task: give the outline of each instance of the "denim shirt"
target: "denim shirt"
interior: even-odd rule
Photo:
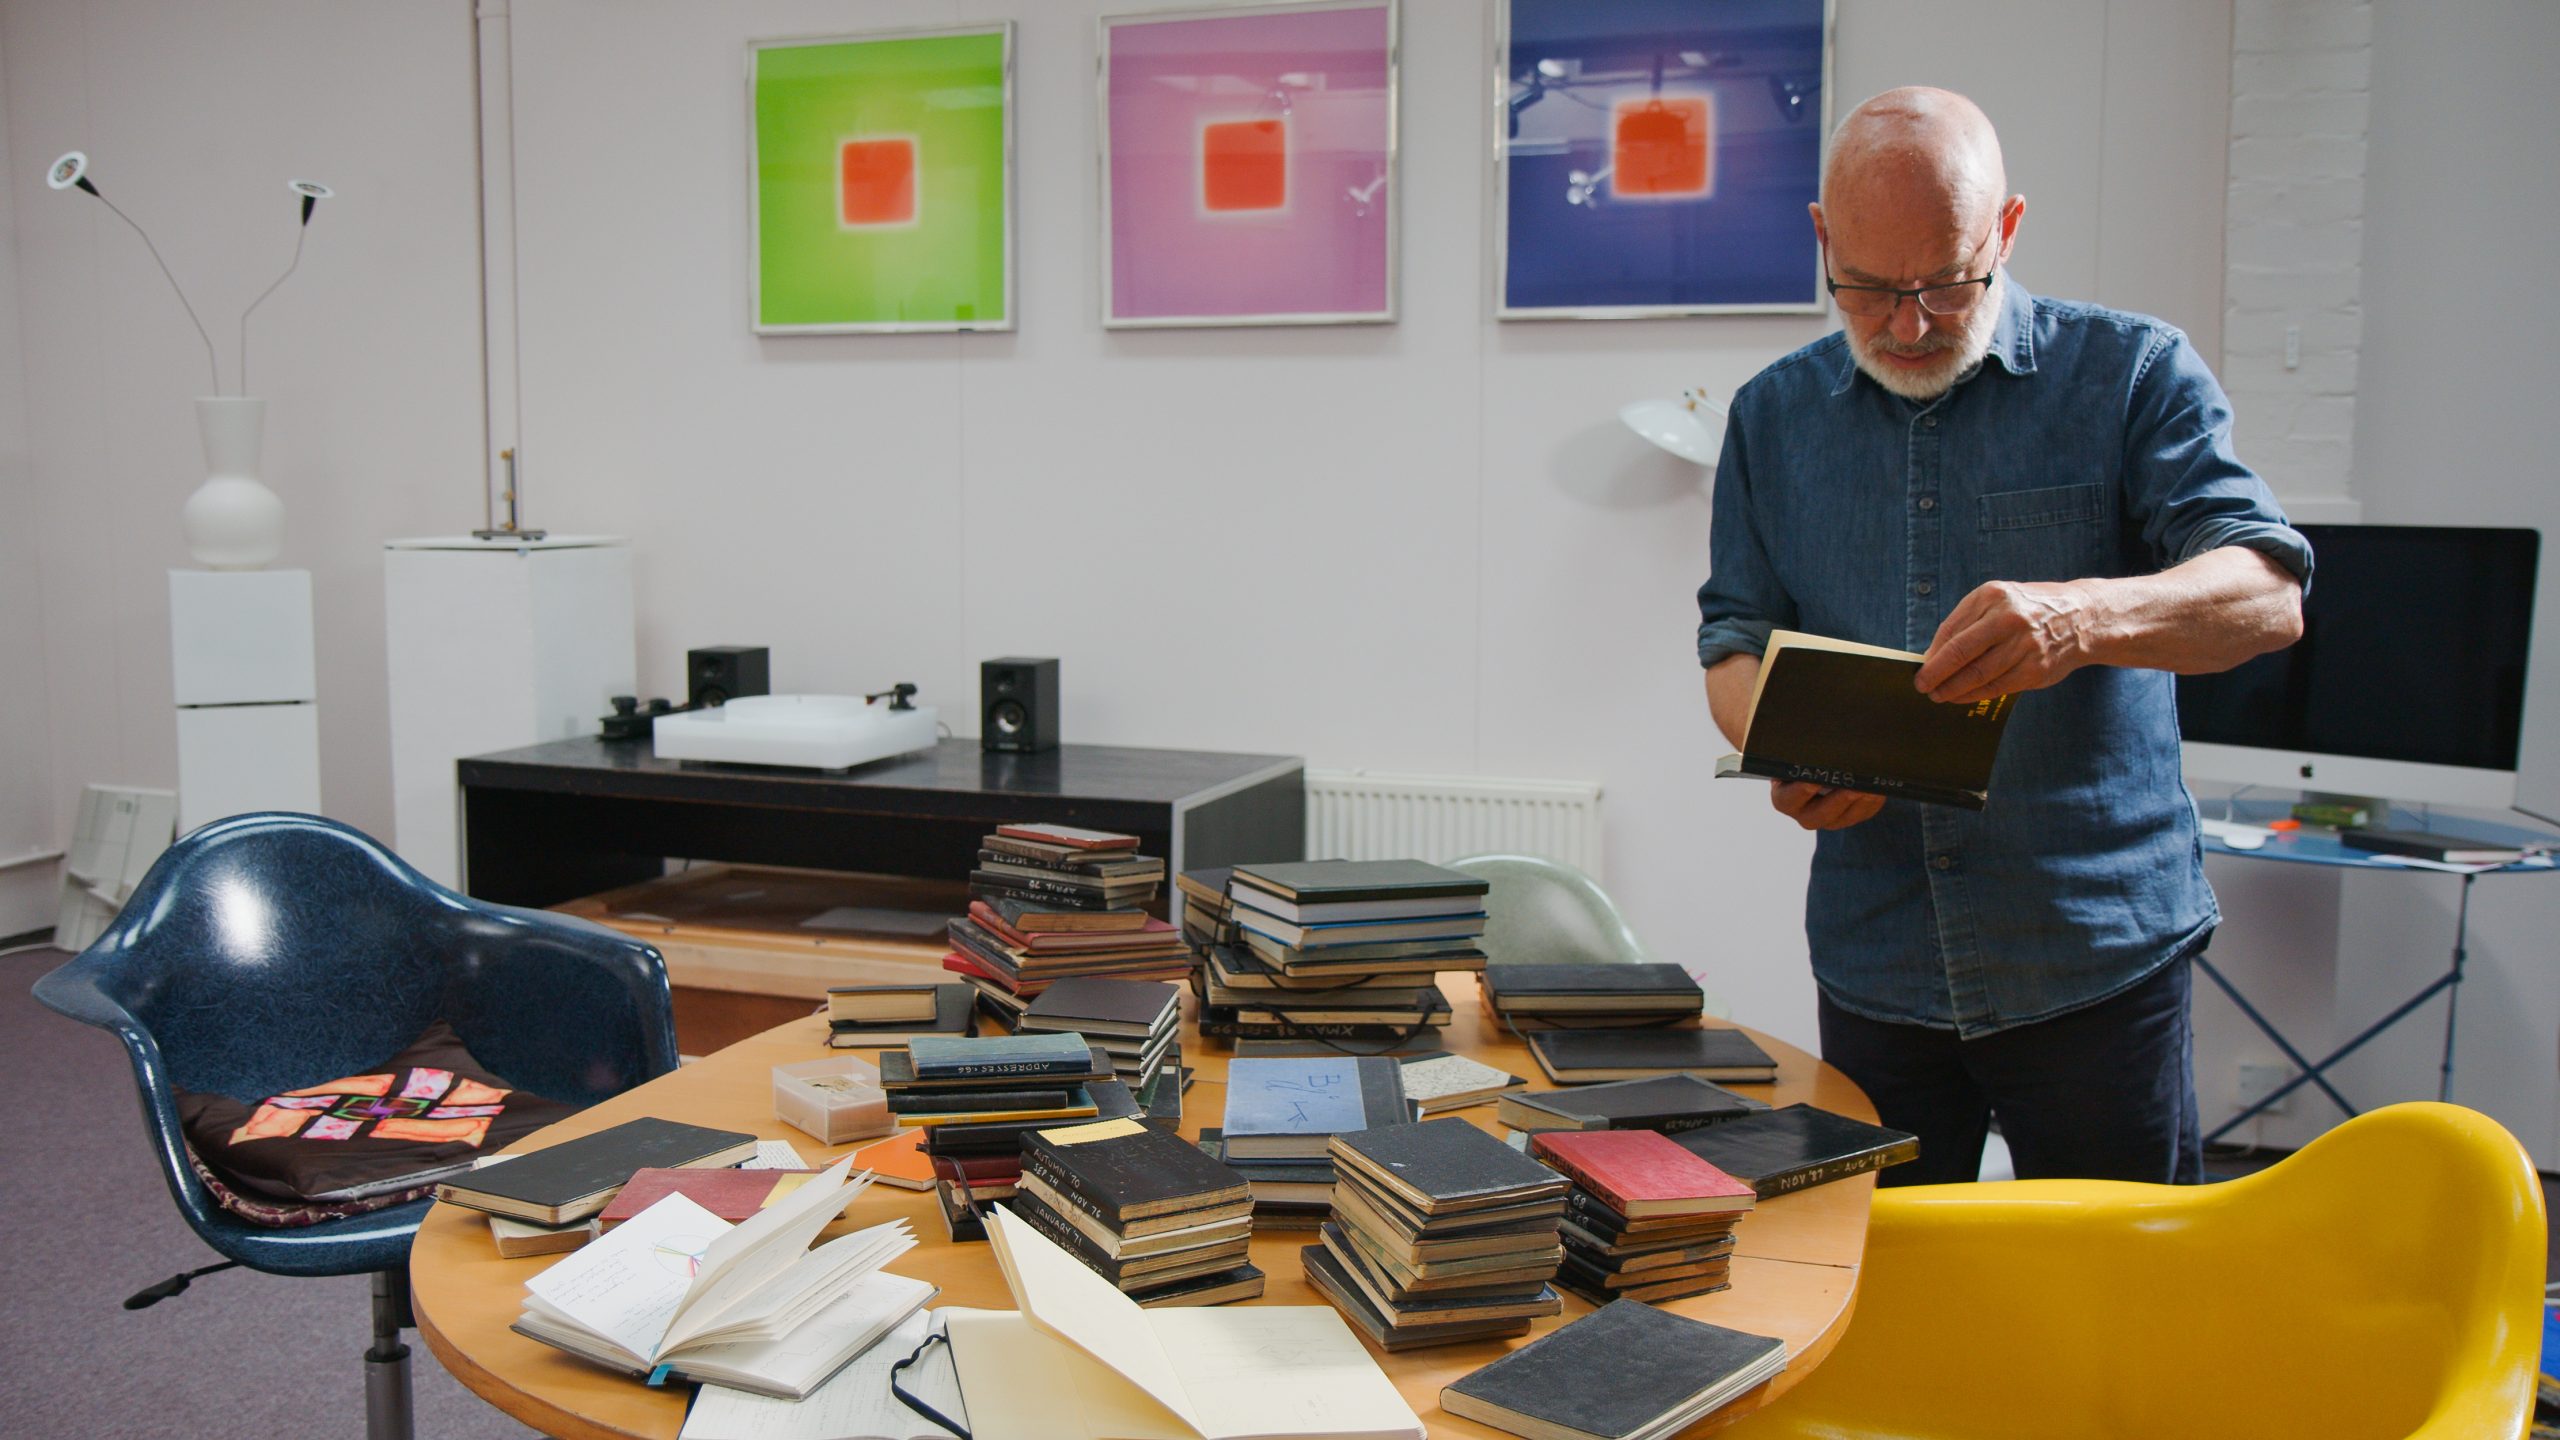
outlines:
[[[1774,363],[1735,394],[1714,484],[1710,577],[1700,589],[1699,661],[1763,652],[1773,626],[1922,652],[1956,602],[1989,580],[2046,581],[2150,574],[2222,545],[2255,548],[2307,583],[2312,559],[2264,483],[2233,455],[2228,400],[2184,335],[2158,319],[2033,297],[2004,277],[2001,315],[1985,363],[1932,403],[1899,399],[1859,371],[1838,332]],[[2172,674],[2094,665],[2016,700],[1982,812],[1892,800],[1864,824],[1819,833],[1806,907],[1814,976],[1832,1002],[1865,1017],[1951,1028],[1968,1039],[2103,1001],[2201,947],[2220,917],[2203,873],[2194,805],[2183,783]]]

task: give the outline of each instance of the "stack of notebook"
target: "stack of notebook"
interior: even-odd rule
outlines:
[[[1138,1107],[1114,1075],[1110,1056],[1073,1034],[964,1038],[922,1037],[905,1048],[880,1052],[880,1082],[892,1115],[903,1126],[925,1129],[927,1155],[934,1160],[1014,1156],[1026,1131],[1080,1119],[1105,1119],[1134,1115]],[[999,1174],[936,1166],[936,1192],[953,1239],[983,1239],[977,1191],[981,1183],[1002,1183]]]
[[[1451,1021],[1451,1007],[1429,973],[1395,972],[1371,975],[1338,975],[1293,981],[1245,945],[1216,945],[1205,950],[1193,983],[1201,1004],[1202,1036],[1238,1041],[1298,1041],[1315,1050],[1347,1045],[1373,1051],[1437,1031]]]
[[[1237,943],[1239,936],[1227,891],[1232,877],[1232,867],[1215,867],[1181,873],[1174,878],[1180,901],[1180,929],[1184,940],[1198,951],[1213,945]]]
[[[1070,1034],[975,1037],[920,1037],[906,1047],[881,1052],[880,1081],[891,1115],[905,1127],[1012,1121],[1045,1124],[1095,1116],[1097,1107],[1089,1083],[1115,1076],[1108,1055],[1088,1045],[1082,1035]]]
[[[1209,947],[1202,975],[1202,1034],[1235,1038],[1320,1038],[1369,1044],[1398,1042],[1449,1022],[1449,1005],[1432,980],[1436,971],[1482,969],[1485,881],[1420,861],[1333,861],[1238,865],[1227,888],[1239,942]]]
[[[1155,898],[1164,869],[1160,859],[1135,855],[1136,837],[1070,826],[1006,825],[984,839],[979,870],[972,872],[970,912],[947,926],[951,948],[942,964],[977,988],[981,1008],[1010,1028],[1033,1000],[1057,979],[1079,976],[1178,981],[1191,971],[1191,951],[1171,925],[1140,908]],[[986,858],[992,854],[1010,856],[1004,864]]]
[[[1556,964],[1501,961],[1486,964],[1483,974],[1482,998],[1489,1014],[1513,1031],[1667,1026],[1695,1022],[1703,1015],[1704,992],[1687,971],[1677,964]]]
[[[1023,1138],[1019,1187],[1012,1212],[1142,1306],[1211,1304],[1257,1297],[1263,1294],[1265,1275],[1247,1259],[1252,1223],[1252,1200],[1241,1177],[1172,1134],[1133,1120],[1034,1131]]]
[[[1539,1068],[1557,1085],[1576,1085],[1686,1073],[1708,1080],[1729,1083],[1772,1083],[1776,1077],[1775,1060],[1743,1031],[1729,1026],[1653,1029],[1537,1030],[1524,1037]]]
[[[1301,1250],[1309,1281],[1383,1350],[1524,1334],[1531,1319],[1557,1314],[1562,1304],[1549,1284],[1564,1256],[1557,1233],[1568,1183],[1554,1172],[1465,1121],[1452,1119],[1338,1135],[1330,1144],[1337,1174],[1332,1219],[1320,1230],[1322,1243]]]
[[[1138,836],[1063,825],[1025,822],[1002,825],[981,840],[977,866],[970,874],[972,895],[991,902],[1012,898],[1056,909],[1096,912],[1140,908],[1154,901],[1167,872],[1163,859],[1138,854]]]
[[[1331,1161],[1231,1159],[1226,1153],[1222,1128],[1204,1127],[1195,1145],[1210,1158],[1225,1164],[1247,1182],[1253,1202],[1252,1217],[1255,1229],[1314,1231],[1330,1218],[1334,1173]]]
[[[1017,1026],[1017,1034],[1076,1033],[1111,1056],[1118,1076],[1144,1105],[1155,1081],[1179,1064],[1179,988],[1172,983],[1075,976],[1055,982],[1030,1002]],[[1178,1094],[1179,1075],[1173,1080]]]
[[[437,1185],[437,1200],[487,1213],[502,1255],[540,1254],[576,1248],[592,1232],[585,1222],[605,1209],[635,1173],[648,1168],[710,1170],[732,1166],[756,1154],[755,1135],[713,1129],[645,1116],[531,1153],[480,1166]]]
[[[926,1157],[938,1193],[949,1208],[955,1205],[960,1212],[982,1214],[986,1206],[1016,1197],[1022,1166],[1019,1155],[932,1155]]]
[[[1757,1199],[1751,1188],[1655,1131],[1540,1132],[1530,1140],[1530,1154],[1573,1181],[1562,1231],[1565,1254],[1559,1282],[1598,1305],[1622,1297],[1654,1302],[1726,1289],[1735,1229]]]
[[[1687,1131],[1767,1111],[1770,1106],[1689,1074],[1681,1073],[1540,1092],[1508,1092],[1499,1096],[1497,1118],[1511,1129],[1532,1134],[1545,1131],[1649,1130],[1668,1134]]]
[[[902,1045],[921,1035],[975,1035],[976,1020],[975,992],[968,984],[950,982],[830,987],[826,993],[831,1045],[838,1048],[873,1048]]]
[[[1202,1134],[1204,1147],[1214,1143],[1216,1157],[1246,1177],[1254,1192],[1256,1224],[1269,1228],[1310,1228],[1328,1213],[1335,1174],[1329,1146],[1335,1135],[1404,1124],[1410,1119],[1397,1062],[1386,1057],[1337,1055],[1235,1059],[1229,1063],[1223,1128]]]

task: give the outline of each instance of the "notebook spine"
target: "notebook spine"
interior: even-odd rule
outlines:
[[[1869,773],[1800,764],[1744,754],[1737,768],[1741,773],[1775,781],[1811,783],[1827,787],[1979,811],[1987,806],[1986,792],[1905,780]]]
[[[1763,1177],[1751,1186],[1760,1199],[1765,1199],[1806,1189],[1882,1168],[1916,1156],[1918,1148],[1916,1141],[1855,1155],[1838,1157],[1799,1169]]]

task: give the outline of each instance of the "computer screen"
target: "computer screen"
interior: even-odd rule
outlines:
[[[2299,643],[2221,674],[2179,677],[2178,705],[2189,776],[2453,803],[2511,804],[2523,720],[2539,540],[2530,529],[2305,524],[2299,527],[2314,547],[2315,568]]]

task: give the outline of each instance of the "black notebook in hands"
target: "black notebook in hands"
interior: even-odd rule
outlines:
[[[1779,629],[1762,657],[1741,752],[1720,758],[1716,776],[1792,781],[1977,810],[1984,809],[1998,746],[2015,698],[2007,694],[1967,705],[1940,704],[1914,688],[1922,655]]]

